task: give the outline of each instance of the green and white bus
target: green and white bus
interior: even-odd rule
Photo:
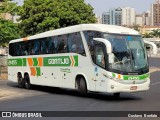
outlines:
[[[28,90],[32,84],[35,85],[49,86],[65,88],[76,89],[80,92],[81,95],[86,95],[88,91],[95,92],[101,92],[114,93],[115,96],[119,96],[121,92],[130,92],[145,91],[149,89],[150,81],[149,68],[147,55],[141,35],[137,31],[127,28],[119,26],[99,24],[82,24],[78,25],[49,31],[28,37],[14,40],[10,41],[9,45],[8,66],[8,79],[11,81],[17,82],[19,87],[26,87]]]

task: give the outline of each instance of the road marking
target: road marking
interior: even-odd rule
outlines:
[[[155,85],[160,84],[160,82],[155,82],[157,83],[153,83],[150,85]]]

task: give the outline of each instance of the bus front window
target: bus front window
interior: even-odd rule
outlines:
[[[145,51],[143,42],[140,36],[136,36],[122,35],[108,34],[104,34],[104,38],[110,41],[110,42],[112,46],[112,52],[113,53],[109,54],[109,68],[120,71],[125,72],[137,72],[141,71],[145,69],[148,69],[148,65],[146,53]]]

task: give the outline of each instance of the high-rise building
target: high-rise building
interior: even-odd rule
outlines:
[[[147,12],[146,10],[143,14],[143,25],[150,26],[151,24],[151,14],[149,10]]]
[[[136,19],[135,23],[137,24],[135,25],[144,26],[150,26],[150,11],[146,11],[141,14],[136,14],[136,18],[134,19]]]
[[[105,24],[117,25],[121,25],[122,21],[122,9],[120,8],[116,8],[118,9],[110,9],[108,12],[104,12],[102,15],[102,23]]]
[[[151,6],[151,25],[154,26],[160,26],[160,0],[155,0],[155,1]]]
[[[131,26],[135,25],[135,15],[136,13],[134,8],[127,7],[123,7],[125,8],[122,8],[122,25],[125,26]]]
[[[103,12],[102,15],[102,24],[110,24],[110,13],[108,12]]]
[[[143,26],[143,14],[137,14],[135,20],[135,24],[141,26]]]
[[[115,18],[115,25],[122,25],[122,9],[121,8],[117,8],[116,10],[115,8],[115,13],[114,18],[115,16],[114,20]]]

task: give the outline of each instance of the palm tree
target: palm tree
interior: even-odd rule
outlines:
[[[141,36],[144,38],[153,38],[153,35],[150,33],[146,33]]]
[[[153,31],[152,29],[151,35],[152,33],[153,37],[157,37],[155,38],[160,37],[160,29],[154,29]]]

